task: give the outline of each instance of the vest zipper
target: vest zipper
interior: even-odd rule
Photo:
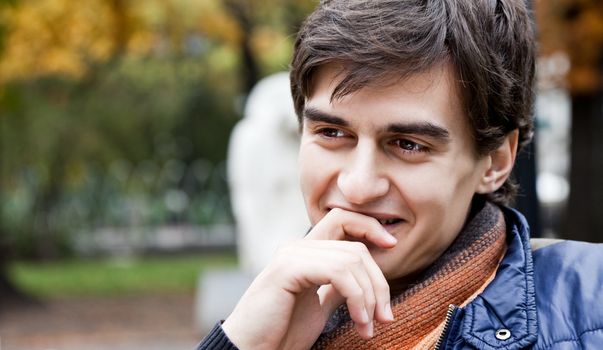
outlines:
[[[451,304],[448,307],[448,308],[444,325],[444,328],[434,348],[434,350],[440,350],[440,346],[441,347],[449,327],[453,316],[455,312],[457,307],[455,305]]]

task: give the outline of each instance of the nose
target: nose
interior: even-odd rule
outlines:
[[[387,194],[389,190],[390,183],[384,172],[383,165],[380,166],[378,159],[378,149],[376,145],[358,143],[341,169],[337,179],[337,185],[346,200],[352,204],[359,205],[372,202]]]

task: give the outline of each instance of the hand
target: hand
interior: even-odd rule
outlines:
[[[229,339],[242,350],[250,349],[309,348],[319,336],[332,312],[342,303],[346,303],[357,330],[364,339],[373,336],[373,322],[392,322],[393,318],[390,305],[389,287],[382,272],[373,259],[364,243],[349,241],[345,239],[359,239],[383,249],[393,248],[397,240],[387,232],[376,219],[364,215],[335,208],[328,213],[311,231],[304,239],[288,245],[280,249],[273,260],[256,278],[222,326]]]

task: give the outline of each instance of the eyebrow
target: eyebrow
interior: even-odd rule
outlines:
[[[436,139],[447,144],[450,140],[450,134],[448,130],[443,127],[434,124],[430,122],[412,122],[410,123],[393,123],[388,125],[385,129],[387,132],[394,133],[414,135],[421,135]],[[316,122],[323,122],[339,126],[349,126],[348,122],[342,118],[323,112],[315,108],[307,107],[303,113],[303,118]]]
[[[393,133],[420,135],[427,136],[431,138],[437,139],[443,142],[450,142],[450,133],[446,129],[442,127],[429,122],[412,122],[414,123],[403,124],[397,123],[391,124],[387,127],[387,131]]]
[[[335,125],[342,126],[349,126],[349,123],[345,120],[341,118],[321,111],[315,108],[309,107],[304,109],[303,115],[304,119],[307,119],[314,122],[323,122]]]

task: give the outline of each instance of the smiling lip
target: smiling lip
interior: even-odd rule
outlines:
[[[402,219],[396,218],[393,218],[389,219],[377,219],[381,225],[386,226],[394,225],[402,221]]]
[[[389,219],[384,222],[385,221],[379,220],[379,221],[382,226],[386,231],[395,236],[395,233],[397,228],[400,224],[404,223],[404,220],[397,218],[395,219]]]
[[[327,207],[327,211],[337,208],[347,211],[356,213],[376,219],[380,223],[384,229],[392,235],[396,236],[396,232],[399,225],[404,223],[407,221],[397,215],[389,213],[381,212],[374,212],[362,211],[350,209],[343,206],[333,205]],[[382,249],[370,241],[366,239],[351,237],[353,236],[349,236],[345,239],[351,241],[356,241],[365,244],[369,251],[381,251]]]

